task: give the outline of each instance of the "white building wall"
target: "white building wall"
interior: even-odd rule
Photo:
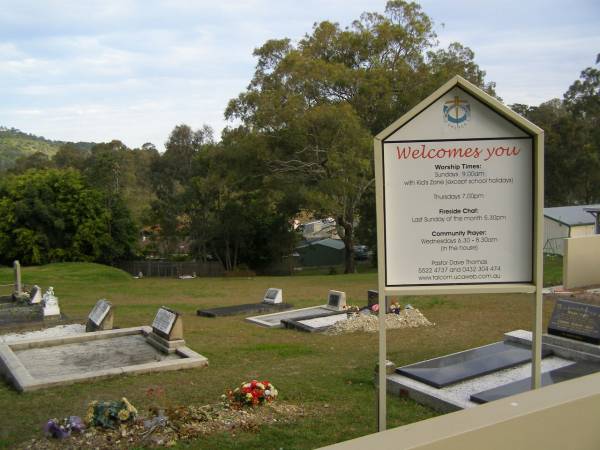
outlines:
[[[568,226],[554,220],[545,216],[544,219],[544,253],[564,255],[564,238],[568,238],[570,235]]]
[[[595,234],[595,227],[592,223],[592,225],[585,225],[575,226],[571,227],[571,233],[570,237],[578,237],[587,236]]]

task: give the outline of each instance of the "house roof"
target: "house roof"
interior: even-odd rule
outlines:
[[[321,240],[309,242],[299,245],[295,248],[302,248],[314,245],[320,245],[332,248],[337,250],[341,250],[345,248],[345,246],[342,240],[336,239],[327,238]]]
[[[583,210],[586,208],[600,208],[600,204],[593,205],[582,205],[558,207],[544,208],[544,216],[568,226],[589,225],[594,224],[595,220],[592,214]]]

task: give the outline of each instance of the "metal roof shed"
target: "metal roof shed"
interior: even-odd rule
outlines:
[[[544,253],[564,255],[564,238],[583,236],[594,234],[595,217],[585,209],[600,209],[599,203],[595,205],[584,205],[544,208]]]

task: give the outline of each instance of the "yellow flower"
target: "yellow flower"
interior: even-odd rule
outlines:
[[[247,393],[246,396],[246,398],[250,400],[253,397],[251,393]]]
[[[256,386],[258,388],[264,390],[264,385],[261,383],[257,383]]]
[[[124,397],[123,396],[122,400],[126,407],[129,413],[131,413],[135,415],[137,414],[137,409]]]
[[[130,416],[130,412],[126,409],[121,409],[118,414],[118,418],[122,421],[124,421],[128,420]]]
[[[93,413],[89,413],[86,415],[85,422],[89,425],[91,425],[93,420]]]

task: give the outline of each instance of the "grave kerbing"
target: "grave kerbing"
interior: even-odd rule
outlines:
[[[114,314],[113,312],[112,303],[104,299],[100,299],[95,305],[88,316],[88,319],[86,323],[86,332],[110,330],[113,328]]]
[[[181,314],[169,308],[163,306],[159,308],[152,324],[152,331],[147,337],[148,342],[156,348],[166,353],[173,353],[177,348],[185,346],[185,342],[183,338],[183,323]]]

